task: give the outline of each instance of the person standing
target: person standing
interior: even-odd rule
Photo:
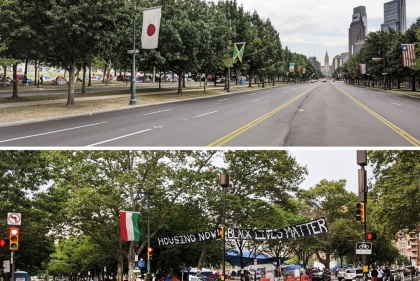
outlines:
[[[40,85],[43,85],[43,75],[41,75],[40,78]]]
[[[384,274],[382,269],[380,268],[379,267],[378,272],[377,281],[383,281],[383,274]]]
[[[379,274],[376,268],[374,266],[373,269],[371,272],[371,281],[377,281],[378,279],[378,274]]]

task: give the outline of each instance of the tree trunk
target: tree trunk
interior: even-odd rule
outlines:
[[[66,105],[67,106],[73,106],[74,104],[74,80],[75,66],[74,64],[70,64],[69,75],[68,96],[68,99]]]
[[[86,71],[86,64],[83,64],[83,73],[82,84],[82,88],[81,93],[84,94],[86,93],[85,83]]]
[[[121,254],[118,258],[117,263],[118,261],[117,277],[117,281],[123,281],[123,255]]]
[[[202,249],[200,257],[198,261],[197,269],[200,269],[201,270],[205,261],[208,250],[208,244],[204,245],[203,249]]]
[[[413,78],[412,82],[413,80],[412,85],[412,91],[416,91],[416,83],[415,85],[416,82],[415,77],[413,74]]]
[[[178,74],[177,72],[178,76],[178,93],[176,94],[180,94],[184,93],[182,91],[182,82],[180,78],[181,76],[182,78],[182,73],[184,72],[180,71]]]
[[[17,87],[17,82],[18,84],[17,77],[17,64],[15,64],[17,63],[13,64],[13,91],[12,98],[18,98]]]

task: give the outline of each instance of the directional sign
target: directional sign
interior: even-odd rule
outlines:
[[[13,213],[9,212],[7,215],[7,224],[10,225],[21,225],[21,213]]]
[[[10,261],[8,260],[4,261],[3,262],[3,267],[4,273],[6,273],[10,272]]]
[[[357,242],[356,245],[356,254],[372,254],[372,243],[370,242]]]

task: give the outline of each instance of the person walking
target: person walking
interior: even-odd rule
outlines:
[[[41,75],[40,78],[40,85],[43,85],[43,75]]]

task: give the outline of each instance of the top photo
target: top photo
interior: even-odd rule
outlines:
[[[46,0],[1,0],[0,5],[0,148],[206,148],[363,147],[411,148],[420,146],[420,1],[414,0],[313,1],[193,0]]]

